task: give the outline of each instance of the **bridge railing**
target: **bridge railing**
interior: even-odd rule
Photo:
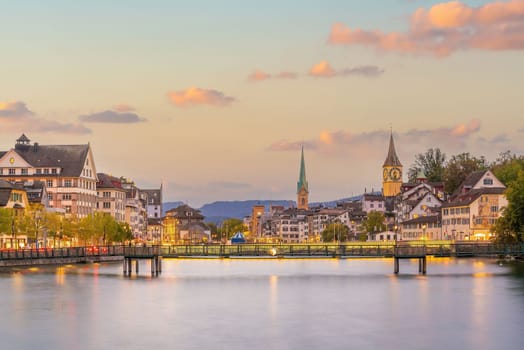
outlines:
[[[426,255],[439,257],[454,256],[460,257],[477,256],[524,256],[524,244],[508,245],[501,245],[490,243],[480,243],[470,242],[466,243],[424,244],[417,242],[402,242],[396,245],[392,244],[360,244],[356,243],[342,244],[259,244],[207,245],[132,246],[114,245],[58,248],[20,249],[0,249],[0,260],[27,259],[85,257],[116,256],[143,258],[159,255],[170,257],[201,256],[217,256],[221,257],[234,256],[312,256],[339,257],[344,256],[367,257],[389,257],[394,256],[415,257]]]

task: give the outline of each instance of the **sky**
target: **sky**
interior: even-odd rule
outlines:
[[[310,201],[328,201],[381,189],[381,176],[391,129],[405,175],[416,154],[437,146],[449,156],[464,152],[494,160],[503,150],[524,154],[524,0],[447,2],[414,0],[324,0],[124,1],[0,1],[0,150],[11,149],[22,132],[39,144],[92,144],[97,171],[133,179],[140,188],[153,188],[163,184],[165,201],[181,200],[196,207],[218,200],[295,199],[300,163],[300,148],[304,146]]]

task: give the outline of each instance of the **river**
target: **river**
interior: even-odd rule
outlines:
[[[508,350],[524,348],[524,280],[522,266],[498,263],[494,260],[437,258],[428,260],[428,275],[419,275],[417,261],[401,261],[400,275],[393,275],[393,259],[163,259],[163,273],[157,278],[150,277],[148,262],[142,262],[139,276],[124,277],[121,264],[95,264],[13,269],[0,271],[1,302],[0,307],[0,349],[79,349],[123,349],[127,350],[160,349],[391,349],[494,349]]]

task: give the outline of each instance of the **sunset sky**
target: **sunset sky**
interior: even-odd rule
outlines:
[[[524,154],[524,0],[446,2],[414,0],[340,0],[122,1],[22,1],[5,1],[0,12],[0,150],[9,150],[22,133],[40,144],[92,144],[97,171],[133,178],[140,188],[157,187],[164,182],[164,200],[182,200],[196,207],[217,200],[270,199],[296,199],[301,144],[304,148],[311,201],[334,200],[381,188],[381,167],[387,153],[389,130],[393,128],[397,151],[406,173],[416,154],[437,146],[450,156],[464,151],[493,160],[504,150]]]

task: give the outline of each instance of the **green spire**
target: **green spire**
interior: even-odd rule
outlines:
[[[304,149],[302,145],[301,156],[301,162],[300,167],[299,180],[297,183],[297,194],[303,187],[307,193],[308,191],[308,183],[306,179],[305,161],[304,158]]]

